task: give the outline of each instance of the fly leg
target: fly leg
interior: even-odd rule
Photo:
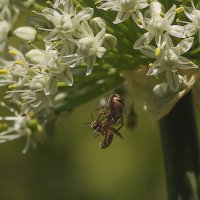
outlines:
[[[112,127],[110,127],[110,130],[114,133],[119,137],[123,139],[123,137],[120,132],[116,129]]]
[[[121,129],[122,128],[124,123],[123,120],[123,116],[121,116],[120,119],[120,127],[119,127],[116,129],[117,131]]]

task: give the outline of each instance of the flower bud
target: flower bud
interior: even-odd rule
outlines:
[[[25,55],[30,61],[36,64],[41,64],[46,63],[46,59],[44,54],[41,50],[35,49],[30,50],[28,53],[25,54]]]
[[[117,44],[117,38],[110,34],[105,34],[104,40],[102,45],[106,50],[110,50],[114,48],[115,48],[115,47]]]
[[[39,123],[37,119],[32,119],[28,121],[27,122],[27,127],[31,129],[31,131],[35,132],[36,130],[37,132]]]
[[[24,40],[30,41],[34,41],[35,40],[37,31],[33,28],[31,27],[20,27],[16,29],[13,34],[18,37]]]

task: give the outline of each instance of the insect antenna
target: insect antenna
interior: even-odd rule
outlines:
[[[91,118],[93,122],[94,120],[92,113],[91,112]]]

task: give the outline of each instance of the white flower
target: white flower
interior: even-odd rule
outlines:
[[[20,27],[16,29],[13,33],[15,35],[20,38],[24,40],[30,41],[34,41],[35,40],[37,31],[33,28],[31,27]]]
[[[191,1],[192,7],[185,7],[185,13],[187,17],[191,20],[191,23],[188,23],[186,26],[187,32],[188,30],[187,35],[190,36],[191,36],[197,33],[198,31],[198,35],[199,41],[200,43],[200,10],[197,10],[194,5],[193,1]]]
[[[139,50],[145,55],[152,58],[156,59],[156,61],[152,63],[148,72],[147,75],[157,75],[161,73],[165,72],[166,76],[167,83],[168,83],[171,90],[176,91],[180,88],[181,84],[185,82],[184,78],[178,74],[178,70],[186,69],[197,68],[197,65],[196,65],[190,60],[182,56],[182,54],[186,53],[191,47],[193,43],[194,39],[195,38],[189,37],[191,38],[186,38],[181,41],[175,48],[170,38],[168,38],[168,41],[166,46],[162,49],[161,50],[159,55],[155,55],[155,50],[156,48],[152,46],[148,46],[145,48]]]
[[[68,63],[62,63],[62,58],[58,57],[57,52],[56,50],[51,50],[51,48],[46,44],[47,51],[37,49],[33,49],[29,51],[26,55],[27,59],[28,57],[32,63],[36,64],[38,68],[42,70],[40,73],[39,77],[46,80],[44,86],[41,88],[43,88],[46,95],[55,94],[57,90],[57,83],[60,81],[64,82],[66,85],[71,86],[73,83],[73,77],[68,65]]]
[[[52,132],[52,127],[53,127],[56,120],[55,111],[54,113],[53,104],[53,100],[51,99],[44,105],[46,106],[41,106],[40,109],[34,109],[27,111],[29,112],[24,112],[21,110],[19,111],[14,108],[10,105],[5,104],[4,102],[0,102],[0,106],[6,108],[11,113],[10,116],[0,116],[0,143],[6,142],[8,141],[12,141],[19,138],[26,138],[26,143],[22,153],[26,153],[29,149],[32,145],[32,147],[36,147],[38,142],[44,141]],[[51,128],[51,130],[48,129]]]
[[[186,36],[185,26],[173,25],[171,25],[174,20],[176,12],[175,13],[176,6],[174,5],[164,14],[162,11],[162,6],[158,1],[157,3],[156,1],[151,3],[150,8],[150,15],[151,16],[144,18],[144,27],[142,27],[148,31],[138,39],[137,40],[134,45],[134,49],[140,49],[147,45],[155,38],[156,45],[160,48],[163,48],[166,44],[168,36],[169,35],[171,35],[180,38],[185,38]]]
[[[117,11],[118,13],[116,17],[116,18],[113,23],[116,24],[120,23],[124,21],[130,17],[131,16],[133,20],[137,23],[138,18],[140,19],[142,16],[141,12],[139,10],[144,8],[148,6],[146,0],[103,0],[101,1],[106,3],[103,3],[97,8],[105,10],[110,10]]]
[[[52,53],[49,53],[44,50],[37,49],[34,49],[30,50],[30,51],[26,53],[26,56],[32,63],[37,64],[43,67],[49,67],[54,65],[54,61],[57,57],[57,52],[55,53],[56,52]]]
[[[9,47],[9,53],[13,56],[14,60],[13,61],[9,61],[0,58],[0,85],[8,85],[14,84],[17,86],[21,86],[21,85],[28,77],[29,71],[29,67],[27,62],[22,53],[16,49],[12,47]]]
[[[61,9],[57,7],[62,3],[60,2],[55,2],[56,6],[55,6],[52,8],[46,8],[43,10],[41,15],[43,15],[43,16],[54,24],[55,28],[52,33],[48,36],[48,39],[52,39],[53,37],[51,38],[49,37],[54,35],[54,37],[58,34],[63,34],[63,33],[67,34],[73,32],[79,25],[81,21],[86,20],[87,20],[92,17],[94,11],[93,9],[88,7],[83,9],[77,13],[76,12],[74,7],[70,0],[68,0],[64,3],[64,7],[65,8]]]
[[[52,22],[54,26],[53,29],[44,29],[40,27],[38,27],[38,29],[50,32],[46,37],[46,41],[50,41],[51,42],[56,41],[60,44],[61,48],[60,53],[63,55],[70,55],[74,53],[75,53],[76,45],[76,41],[74,41],[75,38],[79,39],[84,36],[83,35],[83,30],[80,24],[82,21],[86,21],[92,17],[94,11],[93,8],[88,7],[83,9],[79,11],[76,11],[73,4],[70,0],[62,1],[58,0],[51,6],[54,8],[45,8],[40,15],[44,16],[47,19]]]
[[[87,70],[86,75],[88,75],[90,74],[92,70],[97,57],[102,58],[102,57],[106,51],[106,49],[102,46],[103,44],[104,38],[106,33],[104,28],[94,36],[94,34],[92,30],[89,26],[88,23],[84,22],[85,32],[89,33],[88,34],[86,37],[84,37],[79,40],[78,39],[77,46],[78,48],[76,53],[85,58],[87,58]]]
[[[29,125],[33,119],[28,115],[25,115],[21,113],[19,113],[15,110],[13,108],[9,108],[5,103],[1,102],[0,105],[9,109],[13,114],[12,116],[0,117],[0,121],[1,125],[3,121],[4,124],[10,123],[6,130],[0,132],[0,143],[1,143],[14,140],[22,137],[26,137],[26,144],[22,152],[22,153],[26,153],[29,148],[31,145],[36,146],[36,144],[32,137],[33,132],[34,132],[33,128],[29,126]],[[39,128],[40,127],[34,127],[36,128],[35,130]],[[34,124],[37,126],[39,126],[39,124]]]

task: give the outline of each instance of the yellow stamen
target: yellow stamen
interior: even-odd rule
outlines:
[[[163,12],[162,13],[161,11],[160,15],[163,19],[165,15]]]
[[[8,89],[13,89],[17,88],[17,84],[12,84],[8,86]]]
[[[101,1],[102,0],[99,0],[95,1],[95,4],[99,4]]]
[[[27,43],[28,47],[30,45],[32,45],[32,43],[33,42],[29,41]]]
[[[149,68],[153,67],[153,64],[151,62],[149,65]]]
[[[28,73],[28,77],[31,81],[32,80],[32,76],[29,74]]]
[[[194,62],[190,61],[191,62],[187,62],[189,63],[187,64],[194,65]]]
[[[50,69],[48,68],[44,68],[44,72],[49,73],[50,71]]]
[[[17,60],[16,62],[15,60],[15,64],[23,65],[25,63],[21,60]]]
[[[161,49],[160,48],[156,48],[155,51],[155,55],[158,56],[160,55]]]
[[[36,14],[38,13],[34,10],[30,11],[35,14]]]
[[[3,122],[5,123],[0,123],[0,129],[4,129],[8,127],[7,123]]]
[[[149,6],[152,2],[152,0],[146,0],[147,4],[149,4]]]
[[[142,25],[142,23],[141,19],[137,19],[137,23],[140,25]]]
[[[0,69],[0,75],[8,74],[9,72],[9,70],[7,69]]]
[[[176,23],[180,23],[180,19],[177,18],[176,21]]]
[[[180,7],[176,9],[175,10],[176,13],[178,14],[184,12],[184,7],[180,6],[182,7]]]
[[[35,27],[35,30],[38,30],[39,26],[37,24]]]
[[[10,50],[9,53],[10,55],[15,56],[17,55],[17,51],[15,50]]]
[[[65,82],[57,82],[57,86],[58,88],[67,86]]]

